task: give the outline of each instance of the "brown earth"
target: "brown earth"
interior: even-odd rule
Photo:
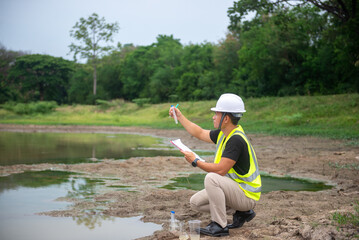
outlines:
[[[335,186],[331,189],[317,192],[277,191],[263,194],[255,209],[257,216],[250,222],[245,224],[242,228],[230,230],[230,236],[220,239],[357,239],[359,235],[359,228],[351,225],[338,226],[332,219],[333,213],[354,213],[355,202],[359,200],[359,149],[343,140],[335,140],[311,137],[291,137],[256,135],[248,134],[251,142],[256,150],[260,170],[279,176],[287,175],[324,181]],[[209,214],[196,212],[190,209],[189,200],[194,191],[190,190],[166,190],[157,187],[167,184],[171,178],[202,171],[191,166],[181,157],[140,157],[122,161],[107,159],[101,162],[87,163],[74,165],[56,164],[0,166],[0,176],[30,170],[37,170],[54,169],[85,173],[94,178],[108,178],[107,185],[123,185],[130,186],[136,191],[121,191],[109,190],[101,192],[94,196],[92,201],[73,200],[74,204],[67,210],[47,212],[42,214],[54,216],[69,216],[75,219],[88,215],[104,217],[114,216],[118,217],[143,216],[142,221],[164,224],[164,229],[142,239],[172,239],[179,238],[166,230],[166,222],[169,218],[169,212],[175,209],[177,218],[186,221],[194,219],[202,219],[202,226],[206,226],[210,220]],[[183,130],[163,130],[146,128],[126,127],[58,126],[11,125],[0,124],[0,131],[49,132],[90,132],[113,133],[135,133],[162,137],[167,144],[169,139],[181,138],[186,145],[194,150],[214,150],[215,146],[210,144],[204,143],[190,136]],[[210,237],[201,236],[201,239],[213,239]],[[212,161],[209,156],[206,161]],[[231,215],[227,218],[231,222]]]

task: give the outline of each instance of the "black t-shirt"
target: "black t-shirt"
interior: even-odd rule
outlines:
[[[247,143],[245,141],[240,135],[232,135],[232,136],[228,141],[224,150],[221,157],[225,157],[233,160],[237,162],[233,165],[233,168],[238,174],[243,175],[247,174],[249,172],[250,164],[250,158],[249,156]],[[218,130],[214,130],[210,131],[210,137],[212,141],[216,144],[220,130],[216,129]]]

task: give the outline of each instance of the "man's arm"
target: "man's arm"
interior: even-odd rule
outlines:
[[[197,167],[198,167],[207,172],[211,172],[216,173],[222,176],[223,176],[228,173],[229,170],[233,167],[236,162],[230,158],[222,157],[220,162],[218,164],[205,162],[199,161],[197,161]],[[191,152],[181,151],[184,155],[186,160],[190,163],[192,163],[195,159],[195,155]]]
[[[201,140],[209,143],[213,143],[213,142],[210,137],[210,130],[206,130],[202,128],[196,124],[187,119],[181,112],[178,108],[171,108],[170,107],[169,113],[172,118],[173,116],[173,114],[172,109],[174,109],[176,111],[176,115],[178,120],[186,130],[188,133],[197,138]]]
[[[217,164],[213,163],[209,163],[200,161],[197,162],[197,166],[203,170],[207,172],[213,172],[218,174],[222,176],[226,175],[230,169],[234,166],[235,162],[234,160],[227,158],[222,157],[220,162]]]

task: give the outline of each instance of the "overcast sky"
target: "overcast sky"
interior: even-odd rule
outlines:
[[[66,54],[69,50],[68,46],[73,40],[69,35],[70,30],[81,17],[86,18],[95,12],[101,17],[105,17],[107,23],[119,22],[120,31],[114,37],[114,43],[120,42],[122,44],[131,43],[144,46],[156,42],[156,37],[160,34],[171,35],[180,40],[182,44],[211,42],[216,43],[225,37],[229,23],[226,10],[233,5],[233,0],[0,0],[0,43],[8,49],[16,51],[20,50],[32,53],[47,54],[72,60],[72,56]]]

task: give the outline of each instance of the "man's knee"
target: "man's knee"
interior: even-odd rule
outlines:
[[[199,203],[195,196],[197,195],[193,195],[190,199],[190,205],[192,210],[194,210],[198,211],[199,207]]]
[[[222,176],[216,173],[208,173],[205,178],[204,183],[205,188],[209,187],[210,186],[217,186],[218,184],[218,178]]]

